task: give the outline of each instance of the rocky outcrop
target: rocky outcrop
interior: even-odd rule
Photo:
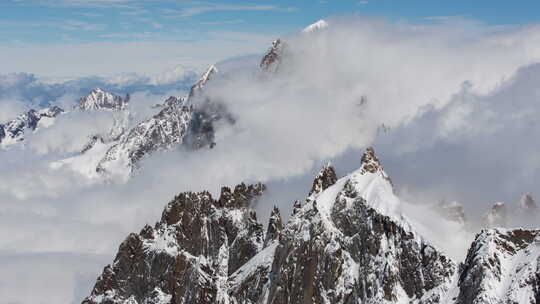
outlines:
[[[280,39],[276,39],[278,40],[273,41],[271,46],[263,57],[260,63],[260,67],[263,71],[270,72],[274,72],[278,70],[281,60],[283,54],[287,44]]]
[[[308,196],[316,196],[329,187],[335,184],[337,180],[337,176],[333,167],[330,163],[327,163],[316,176],[311,189]]]
[[[275,241],[278,240],[283,229],[283,221],[279,210],[276,205],[272,210],[268,225],[266,232],[264,246],[266,247]]]

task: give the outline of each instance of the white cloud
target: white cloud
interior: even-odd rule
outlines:
[[[23,112],[28,109],[28,105],[22,101],[17,99],[4,99],[0,101],[0,124],[5,123],[13,119]]]
[[[48,77],[61,78],[77,78],[87,76],[96,76],[109,77],[120,73],[131,72],[143,75],[149,75],[156,74],[181,64],[195,67],[199,70],[203,70],[207,66],[230,57],[254,53],[259,53],[267,47],[269,41],[275,39],[275,35],[261,35],[249,33],[227,32],[222,31],[211,33],[203,37],[192,37],[195,41],[184,42],[166,41],[106,42],[61,44],[42,45],[38,47],[34,45],[14,46],[0,46],[0,59],[4,73],[25,71]],[[150,39],[155,35],[147,35],[144,39]]]
[[[135,0],[13,0],[13,2],[24,5],[38,5],[56,7],[76,7],[99,8],[107,8],[111,7],[122,8],[129,7],[128,5],[139,1]]]
[[[61,115],[57,116],[55,123],[49,127],[41,129],[34,133],[28,134],[26,137],[29,147],[36,150],[40,154],[54,153],[59,153],[63,154],[68,153],[80,152],[91,136],[96,135],[101,135],[106,136],[113,125],[114,117],[114,113],[106,111],[90,112],[81,112],[75,111],[66,115]]]

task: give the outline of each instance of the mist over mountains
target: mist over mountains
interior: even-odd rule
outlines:
[[[28,104],[37,110],[56,105],[65,110],[49,124],[25,128],[24,139],[0,151],[3,162],[0,178],[1,226],[0,260],[11,266],[9,273],[32,272],[22,257],[30,257],[38,265],[58,265],[62,270],[35,267],[33,279],[23,278],[38,290],[30,295],[8,275],[0,278],[0,293],[7,295],[8,302],[79,302],[86,297],[103,266],[110,262],[124,236],[159,219],[164,205],[179,193],[204,191],[219,201],[223,195],[222,186],[262,182],[268,187],[254,205],[241,205],[249,224],[235,222],[239,230],[249,229],[259,237],[248,257],[237,259],[235,269],[227,269],[223,284],[243,265],[266,250],[266,225],[275,204],[279,208],[291,252],[302,258],[294,244],[311,241],[301,239],[295,234],[315,223],[326,204],[306,197],[320,166],[332,160],[339,180],[361,165],[361,155],[367,146],[374,145],[400,203],[396,214],[405,216],[422,248],[433,246],[437,253],[432,261],[448,272],[415,291],[409,283],[396,278],[387,294],[379,284],[370,296],[366,286],[352,288],[354,273],[344,281],[342,295],[351,287],[357,299],[420,299],[424,292],[440,285],[447,296],[460,262],[477,263],[471,253],[500,239],[509,241],[515,252],[536,247],[537,233],[515,235],[510,229],[474,236],[482,227],[502,225],[483,221],[497,201],[506,202],[504,227],[536,228],[539,217],[535,203],[525,204],[520,198],[531,191],[530,201],[535,199],[540,161],[536,160],[538,126],[537,85],[540,73],[537,63],[540,56],[540,29],[536,26],[499,28],[476,24],[452,24],[414,25],[352,18],[321,21],[306,31],[283,36],[256,60],[240,58],[221,63],[199,75],[188,73],[186,77],[162,84],[148,79],[117,84],[89,79],[48,86],[29,74],[5,75],[0,80],[0,105],[11,110],[1,111],[0,124],[4,125],[28,110]],[[76,109],[81,97],[93,95],[97,86],[123,100],[118,108],[101,108],[109,99],[103,98],[86,110]],[[373,197],[360,195],[367,201],[359,205],[338,207],[364,214],[372,207],[385,217],[392,204],[383,198],[373,207]],[[236,299],[252,299],[245,294],[252,286],[235,279]],[[280,261],[283,279],[301,280],[290,276],[295,266]],[[109,173],[128,163],[130,169],[121,178]],[[325,284],[326,296],[338,302],[345,299],[329,292],[337,288]],[[357,226],[347,226],[340,217],[332,219],[342,232]],[[278,287],[270,282],[268,293],[282,300]],[[473,296],[463,289],[463,294],[455,297],[464,303]],[[474,283],[474,274],[463,272],[463,282]],[[52,285],[44,287],[38,282],[56,276]],[[162,284],[156,298],[168,299]],[[262,276],[277,271],[264,264]],[[295,210],[294,200],[303,202],[301,211]],[[287,255],[286,250],[274,244],[272,249]],[[258,220],[252,218],[249,207],[257,210]],[[104,165],[113,156],[121,161]],[[529,206],[528,217],[523,216],[523,206]],[[339,239],[324,238],[330,243],[340,243]],[[244,251],[230,248],[229,255]],[[212,288],[230,290],[217,283]],[[62,268],[62,259],[73,261]],[[137,301],[150,298],[137,294]],[[408,228],[398,238],[407,238]],[[353,262],[344,254],[343,263]],[[407,276],[393,273],[390,277]]]

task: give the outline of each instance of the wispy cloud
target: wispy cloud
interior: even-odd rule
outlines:
[[[232,20],[214,21],[200,22],[200,24],[205,25],[221,25],[236,24],[240,24],[245,22],[244,20],[240,19],[234,19]]]
[[[20,4],[26,4],[47,6],[54,7],[93,7],[97,8],[114,7],[123,7],[134,2],[133,0],[16,0],[12,2]]]
[[[50,20],[52,21],[32,22],[4,21],[0,21],[0,25],[8,27],[29,27],[33,28],[37,27],[41,28],[45,27],[71,31],[101,31],[108,27],[104,24],[98,23],[91,23],[83,21],[77,20]]]
[[[167,13],[180,17],[190,17],[198,15],[209,12],[220,11],[270,11],[291,12],[296,10],[296,8],[290,7],[281,7],[273,5],[239,5],[217,4],[204,4],[206,5],[194,6],[180,9],[176,10],[166,10]]]

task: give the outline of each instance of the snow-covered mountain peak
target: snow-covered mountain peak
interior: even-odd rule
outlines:
[[[215,65],[211,65],[195,84],[192,87],[189,94],[189,98],[193,97],[195,94],[202,90],[209,80],[211,80],[219,71]]]
[[[123,110],[127,107],[129,100],[129,94],[124,97],[108,92],[100,88],[94,88],[87,96],[83,97],[79,100],[78,108],[83,111],[104,109],[107,110]]]
[[[328,27],[328,23],[324,20],[322,19],[306,27],[301,31],[304,33],[311,33],[325,28]]]

